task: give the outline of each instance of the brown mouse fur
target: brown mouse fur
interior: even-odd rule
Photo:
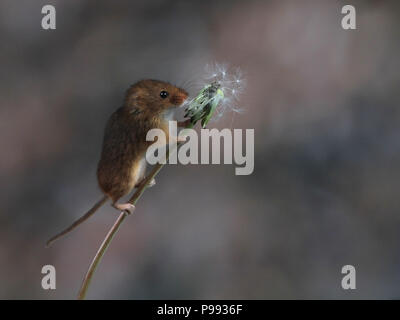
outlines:
[[[69,232],[92,215],[110,198],[114,207],[122,211],[132,212],[134,206],[128,203],[122,204],[116,204],[119,199],[130,192],[134,187],[138,187],[144,178],[146,166],[145,155],[147,148],[154,142],[146,141],[147,132],[152,129],[158,128],[163,130],[168,140],[169,135],[168,122],[172,110],[182,104],[188,95],[186,91],[163,81],[153,80],[141,80],[130,87],[126,93],[123,106],[118,109],[110,116],[105,129],[101,155],[97,170],[98,183],[104,195],[88,212],[76,221],[69,227],[49,240],[47,246],[63,235]],[[177,125],[184,126],[187,122],[181,122]]]
[[[154,128],[158,128],[163,130],[168,138],[168,110],[182,104],[187,97],[187,92],[168,83],[155,80],[142,80],[129,88],[126,94],[124,105],[113,113],[107,123],[104,136],[102,152],[97,171],[98,182],[101,189],[104,193],[111,198],[114,204],[123,196],[130,192],[144,178],[146,162],[144,160],[146,149],[154,142],[146,141],[146,135],[148,131]],[[160,92],[167,92],[168,96],[165,98],[160,97]]]

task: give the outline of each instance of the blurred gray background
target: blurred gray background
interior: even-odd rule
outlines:
[[[62,1],[0,0],[0,144],[0,299],[74,299],[90,261],[118,213],[107,204],[84,225],[49,249],[44,248],[45,240],[85,212],[100,196],[95,174],[105,123],[109,115],[121,105],[124,93],[129,85],[143,78],[155,78],[179,84],[196,82],[208,62],[223,62],[244,71],[248,85],[239,100],[246,113],[238,115],[228,114],[211,125],[220,128],[255,128],[255,172],[249,176],[234,176],[234,165],[170,165],[160,172],[156,186],[146,192],[138,204],[136,213],[127,219],[111,245],[94,277],[88,298],[112,299],[239,298],[263,299],[400,298],[400,217],[399,213],[400,147],[399,105],[400,9],[398,1],[350,1],[357,8],[357,30],[344,31],[341,27],[343,1],[166,1]],[[57,290],[44,292],[41,287],[41,267],[46,264],[55,265],[57,272]],[[347,264],[355,265],[357,272],[357,290],[344,291],[341,287],[341,267]],[[41,30],[41,6],[54,4],[57,11],[57,30]],[[197,90],[188,84],[187,89],[193,94]]]

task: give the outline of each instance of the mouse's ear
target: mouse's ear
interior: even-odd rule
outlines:
[[[135,108],[141,106],[143,102],[143,99],[141,91],[143,91],[139,88],[131,88],[127,91],[125,99],[125,105],[131,107]]]

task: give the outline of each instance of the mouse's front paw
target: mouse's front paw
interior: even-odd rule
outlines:
[[[177,142],[182,143],[187,141],[188,136],[184,135],[179,135],[177,138]]]
[[[156,183],[155,179],[154,178],[148,183],[147,187],[151,187],[155,185]]]

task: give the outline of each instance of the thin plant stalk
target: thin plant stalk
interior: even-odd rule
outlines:
[[[89,287],[94,274],[100,262],[112,240],[115,235],[119,229],[121,225],[124,220],[128,215],[125,211],[122,211],[104,239],[91,263],[85,276],[78,294],[78,300],[84,300],[86,296]],[[157,164],[146,178],[145,181],[136,191],[129,200],[128,202],[135,205],[142,195],[150,182],[159,172],[163,168],[165,164],[168,160],[170,153],[170,151],[168,147],[165,163]],[[191,128],[193,127],[192,123],[185,128]]]

